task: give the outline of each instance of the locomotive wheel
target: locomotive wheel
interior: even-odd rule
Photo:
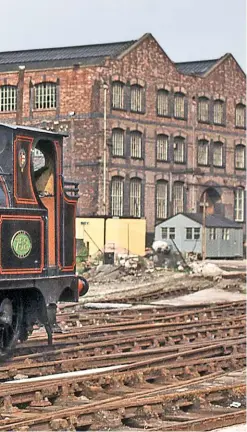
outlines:
[[[20,336],[22,327],[23,319],[23,301],[20,295],[10,293],[7,297],[0,298],[0,360],[7,358],[11,353],[17,343]]]

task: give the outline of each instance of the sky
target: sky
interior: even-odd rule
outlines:
[[[137,39],[145,33],[152,33],[169,57],[175,62],[218,58],[228,52],[232,53],[242,68],[246,71],[246,0],[41,0],[9,0],[1,3],[0,51],[7,51],[38,48],[93,44]]]

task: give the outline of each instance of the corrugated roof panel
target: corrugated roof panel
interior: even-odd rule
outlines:
[[[31,62],[40,62],[68,60],[78,60],[87,58],[102,57],[111,56],[109,57],[114,57],[118,55],[127,49],[137,41],[127,41],[123,42],[93,45],[81,46],[77,46],[57,48],[49,48],[18,51],[0,52],[0,64],[23,64]]]
[[[176,67],[179,71],[180,72],[184,74],[192,75],[196,74],[197,75],[202,75],[212,68],[218,61],[220,59],[213,59],[211,60],[194,61],[188,62],[175,63]]]

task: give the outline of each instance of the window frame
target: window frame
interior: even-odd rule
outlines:
[[[170,111],[169,107],[170,99],[170,94],[168,90],[162,88],[157,90],[156,107],[156,112],[158,117],[170,117]],[[161,104],[159,101],[161,95],[166,96],[167,100],[167,113],[164,114],[164,113],[159,112],[159,108]]]
[[[224,116],[224,112],[226,108],[225,106],[225,102],[221,99],[215,99],[213,105],[213,123],[216,124],[214,125],[225,126]],[[215,110],[216,106],[218,106],[222,107],[222,118],[220,122],[218,120],[217,122]],[[219,117],[219,112],[218,115]]]
[[[214,141],[213,144],[213,149],[212,162],[214,167],[217,168],[224,168],[224,143],[223,143],[220,141]],[[221,164],[216,163],[215,158],[215,150],[217,149],[217,145],[221,150]]]
[[[200,166],[209,166],[209,141],[205,139],[198,139],[197,144],[197,165]],[[204,148],[202,147],[206,147],[206,163],[199,162],[199,148]]]
[[[246,146],[243,144],[237,144],[235,147],[235,169],[240,170],[245,170],[246,166]],[[237,156],[239,149],[242,149],[243,151],[243,166],[239,167],[238,165],[237,167]]]
[[[210,227],[209,230],[209,240],[217,240],[217,229],[214,227]]]
[[[144,114],[145,112],[145,108],[144,91],[144,87],[138,84],[134,84],[130,86],[130,112],[141,114]],[[133,104],[133,92],[138,90],[139,91],[139,95],[140,101],[136,104],[141,106],[137,109],[133,108],[132,102]],[[135,95],[135,98],[137,98],[137,95]]]
[[[5,85],[5,84],[0,86],[0,113],[7,113],[16,112],[17,110],[17,86],[13,85]],[[6,109],[6,107],[8,108],[9,107],[11,109]]]
[[[157,134],[156,137],[156,161],[159,162],[168,162],[169,160],[169,136],[165,134]],[[161,153],[162,153],[160,148],[159,147],[165,143],[158,142],[163,139],[163,141],[166,141],[165,146],[166,144],[166,151],[163,153],[166,153],[166,158],[162,158],[160,157]]]
[[[125,156],[125,151],[124,147],[125,141],[125,137],[124,130],[121,128],[116,127],[118,128],[112,128],[112,138],[111,136],[112,144],[112,152],[111,150],[112,157],[116,158],[124,158]],[[121,130],[122,144],[121,142],[122,148],[122,154],[118,154],[114,152],[114,144],[115,134],[119,133],[119,137],[120,136],[120,132]]]
[[[185,145],[185,139],[186,138],[178,136],[180,137],[174,137],[173,148],[173,162],[176,164],[185,164],[186,162]],[[182,156],[183,157],[182,161],[178,160],[175,156],[176,152],[174,151],[177,150],[176,146],[180,146],[181,144]]]
[[[162,180],[158,180],[156,184],[156,219],[158,220],[162,220],[167,219],[168,215],[168,192],[169,194],[168,187],[168,181]],[[158,197],[159,187],[164,186],[165,190],[165,196],[163,199],[161,195],[159,196]],[[160,207],[164,204],[164,216],[160,216],[161,213],[159,211]],[[162,205],[162,200],[163,202],[163,204]]]
[[[173,191],[172,195],[173,197],[172,207],[173,215],[174,215],[185,212],[184,211],[185,205],[184,201],[185,197],[184,188],[184,183],[178,181],[173,183]],[[181,196],[181,201],[182,205],[180,210],[178,206],[179,205],[175,205],[177,201],[178,203],[179,198],[177,197],[175,197],[175,193],[176,189],[178,186],[181,187],[182,197]],[[178,208],[179,210],[175,212],[175,208]]]
[[[34,85],[34,94],[33,98],[34,104],[33,102],[34,110],[36,111],[55,110],[57,109],[57,105],[58,89],[57,83],[46,81],[44,82],[38,83]],[[49,102],[49,107],[47,101],[49,100],[48,97],[53,97],[51,96],[55,97],[55,103],[51,104],[51,102],[52,98]],[[50,96],[48,93],[45,89],[49,88],[48,89],[50,88]],[[46,105],[44,106],[37,106],[37,104],[41,105],[42,104]],[[37,93],[40,88],[41,90],[39,94]],[[53,95],[51,94],[54,93]]]
[[[234,220],[237,222],[243,223],[245,219],[245,192],[244,188],[238,187],[240,188],[235,189],[234,194]],[[239,193],[241,196],[238,196]],[[241,216],[241,217],[239,216],[240,214]]]
[[[230,239],[230,229],[228,228],[222,228],[222,240],[227,241],[231,240]]]
[[[133,159],[138,160],[142,160],[143,158],[143,133],[137,130],[135,130],[130,132],[130,158]],[[138,142],[139,149],[138,153],[139,155],[137,156],[132,154],[135,152],[132,152],[133,148],[134,147],[132,146],[137,144],[133,142],[133,139],[138,139],[136,138],[140,139],[140,142]]]
[[[123,216],[124,212],[124,178],[120,176],[115,176],[111,178],[111,192],[110,196],[111,200],[111,215],[116,217],[120,217]],[[118,185],[115,186],[119,187],[120,184],[121,186],[120,185],[121,190],[121,194],[117,195],[117,194],[114,195],[115,199],[119,201],[115,207],[117,210],[121,210],[119,212],[115,212],[114,210],[113,195],[113,188],[114,182],[118,182]]]
[[[236,103],[235,110],[235,128],[240,129],[246,129],[246,105],[242,103],[238,103],[237,105]],[[237,109],[241,107],[243,110],[243,125],[238,125],[237,122]]]
[[[124,111],[125,109],[125,85],[122,81],[118,80],[112,82],[112,86],[111,102],[111,106],[113,110],[117,110]],[[121,90],[122,94],[121,93],[121,98],[118,99],[122,99],[121,102],[123,103],[119,104],[123,106],[115,106],[114,103],[115,98],[114,95],[114,88],[118,86]],[[116,98],[117,100],[117,97]]]
[[[174,105],[173,109],[174,117],[175,119],[186,120],[186,99],[185,101],[186,96],[184,93],[180,92],[175,92],[174,95]],[[178,99],[183,100],[183,114],[181,117],[180,113],[175,112],[177,111],[178,107],[176,103]]]
[[[210,99],[208,97],[204,96],[200,96],[199,98],[198,96],[198,107],[197,118],[199,123],[204,123],[209,124],[210,122]],[[207,110],[208,110],[207,114],[207,118],[206,120],[201,118],[201,104],[202,102],[206,102],[207,104]]]
[[[130,212],[129,212],[131,217],[141,218],[142,216],[142,181],[140,178],[136,177],[130,179],[129,199],[130,205]],[[139,202],[137,207],[135,202],[132,202],[132,199],[136,199],[135,195],[134,197],[136,191],[132,188],[135,187],[137,191],[137,184],[139,190],[138,192],[139,196],[137,197]]]

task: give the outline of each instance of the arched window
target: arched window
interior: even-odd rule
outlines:
[[[184,163],[185,161],[185,139],[182,137],[175,137],[174,140],[174,144],[173,148],[174,152],[174,162],[177,163]]]
[[[169,114],[169,93],[167,90],[161,89],[157,91],[157,114],[160,116],[168,116]]]
[[[116,176],[112,178],[111,183],[111,210],[112,216],[122,216],[123,214],[123,203],[124,193],[123,195],[124,189],[124,180],[121,176]]]
[[[123,83],[119,81],[115,81],[112,85],[112,107],[115,109],[124,109],[124,85]]]
[[[235,151],[235,168],[238,169],[244,169],[245,167],[245,160],[246,156],[245,151],[245,146],[240,144],[236,146]]]
[[[139,85],[132,85],[131,88],[131,111],[136,112],[143,113],[144,111],[144,88]]]
[[[136,158],[140,159],[142,156],[142,133],[138,131],[132,131],[130,135],[130,154],[132,158]]]
[[[239,188],[235,190],[234,195],[234,215],[235,221],[239,222],[243,222],[244,220],[244,190],[243,188]]]
[[[216,167],[222,167],[223,165],[223,143],[219,142],[214,142],[213,149],[213,165]]]
[[[207,140],[203,139],[198,141],[198,155],[197,153],[198,159],[198,165],[208,165],[209,161],[209,143]]]
[[[174,117],[177,118],[184,119],[185,117],[185,95],[182,93],[175,93],[174,98]]]
[[[35,85],[34,90],[34,98],[35,104],[34,102],[35,109],[52,109],[56,108],[57,104],[57,89],[56,85],[57,84],[44,82],[39,84]]]
[[[120,128],[116,128],[112,130],[112,155],[115,156],[124,156],[124,131]]]
[[[161,135],[157,135],[157,160],[160,161],[167,161],[168,159],[168,136],[163,134],[159,134]]]
[[[184,184],[180,182],[174,182],[173,189],[173,214],[182,213],[184,210]]]
[[[221,125],[224,124],[224,103],[223,101],[218,99],[214,101],[214,123],[217,124]]]
[[[208,122],[209,120],[209,99],[206,97],[200,97],[198,100],[198,121],[203,122]]]
[[[240,103],[236,105],[235,118],[235,123],[236,127],[241,128],[245,128],[246,113],[246,109],[245,105]]]
[[[157,182],[156,191],[156,213],[157,219],[165,219],[167,218],[167,214],[168,194],[168,184],[165,180],[161,180]]]
[[[130,216],[137,217],[141,217],[141,179],[137,178],[134,178],[130,180]]]
[[[0,111],[3,112],[7,112],[16,111],[17,105],[17,87],[15,86],[8,85],[4,85],[0,87]]]

